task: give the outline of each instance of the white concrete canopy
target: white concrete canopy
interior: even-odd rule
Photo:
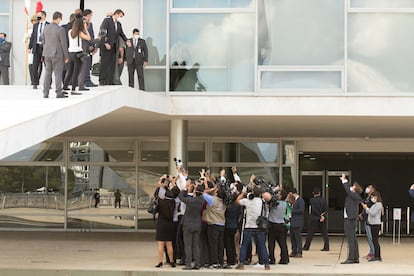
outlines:
[[[149,93],[122,86],[112,86],[98,87],[79,96],[71,96],[66,99],[56,99],[52,90],[49,99],[43,99],[41,90],[33,90],[27,86],[0,86],[0,140],[2,144],[0,148],[0,159],[4,157],[56,136],[97,136],[106,137],[169,136],[169,119],[188,119],[188,134],[192,137],[248,137],[267,138],[288,137],[299,138],[303,137],[384,138],[414,138],[414,130],[411,126],[414,121],[414,96],[349,96],[255,96],[185,95],[171,96],[160,93]]]

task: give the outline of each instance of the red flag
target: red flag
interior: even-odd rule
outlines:
[[[36,7],[35,12],[37,13],[43,10],[43,5],[41,1],[39,1],[36,3]]]

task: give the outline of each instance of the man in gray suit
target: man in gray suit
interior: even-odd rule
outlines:
[[[64,93],[62,89],[62,79],[64,64],[69,61],[68,46],[64,29],[59,24],[62,20],[62,13],[56,11],[53,15],[53,22],[45,26],[43,33],[43,53],[46,70],[43,88],[43,92],[44,98],[48,98],[50,89],[52,76],[53,71],[55,76],[56,94],[56,98],[63,98],[67,97]]]
[[[204,190],[204,186],[202,183],[198,183],[195,187],[189,178],[186,184],[186,190],[184,190],[180,193],[179,198],[182,202],[186,204],[186,207],[184,215],[182,219],[183,228],[183,232],[185,252],[185,257],[186,257],[184,270],[200,269],[200,251],[199,244],[201,228],[201,211],[205,203],[205,200],[202,195]],[[194,189],[195,196],[188,194],[193,191]],[[193,257],[194,259],[194,267],[191,266]]]
[[[341,181],[347,196],[345,200],[344,213],[344,228],[345,234],[347,238],[348,244],[348,258],[340,264],[348,264],[359,263],[359,252],[358,243],[356,238],[356,234],[357,218],[359,211],[359,205],[362,200],[360,195],[362,191],[361,186],[356,182],[350,187],[349,182],[345,174],[343,174],[340,178]]]
[[[10,53],[12,45],[12,43],[7,41],[6,40],[6,34],[4,33],[0,33],[0,77],[1,75],[3,81],[3,85],[9,85],[9,77],[10,57]]]
[[[292,206],[291,212],[290,229],[290,236],[291,240],[292,250],[290,257],[298,258],[302,258],[302,240],[301,233],[304,223],[304,219],[305,203],[302,197],[298,193],[296,188],[292,188],[291,192],[295,199],[295,201]]]

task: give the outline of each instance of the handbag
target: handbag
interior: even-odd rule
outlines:
[[[262,211],[260,216],[256,219],[256,223],[259,229],[268,230],[271,226],[271,224],[268,219],[266,215],[265,217],[265,210],[264,203],[262,203]]]
[[[100,75],[100,71],[101,63],[97,62],[99,63],[94,63],[92,66],[91,74],[94,76],[98,76]]]
[[[151,200],[149,204],[149,206],[147,210],[147,212],[154,215],[158,213],[158,199],[154,198],[151,198]]]

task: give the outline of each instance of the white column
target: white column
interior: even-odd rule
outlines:
[[[169,154],[169,175],[177,175],[176,166],[174,160],[176,158],[182,161],[184,168],[188,169],[187,168],[187,161],[188,157],[187,152],[187,146],[188,126],[188,122],[184,120],[170,120]]]

